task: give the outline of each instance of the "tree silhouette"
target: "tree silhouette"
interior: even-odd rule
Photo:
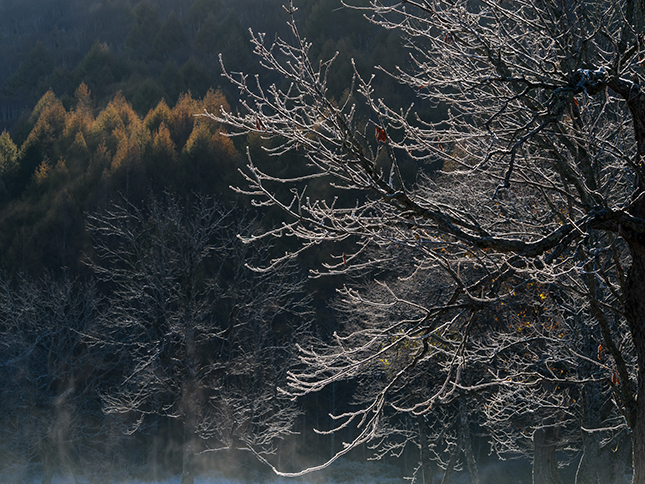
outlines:
[[[104,399],[106,413],[131,415],[134,424],[131,432],[144,428],[150,415],[176,419],[182,426],[182,484],[192,484],[196,470],[195,459],[205,453],[238,449],[260,455],[273,453],[278,441],[292,432],[291,427],[298,412],[294,404],[277,393],[277,385],[284,380],[293,357],[293,340],[298,332],[277,330],[286,322],[290,328],[307,319],[307,298],[302,296],[302,283],[294,269],[287,266],[278,271],[262,274],[253,273],[244,265],[262,260],[262,253],[237,239],[237,234],[249,231],[254,224],[247,217],[203,197],[197,197],[186,210],[170,194],[160,200],[153,197],[146,208],[139,209],[128,203],[91,218],[90,229],[95,237],[97,260],[92,266],[99,277],[114,289],[109,312],[92,333],[92,340],[98,346],[111,348],[124,357],[123,378],[119,385],[107,392]]]

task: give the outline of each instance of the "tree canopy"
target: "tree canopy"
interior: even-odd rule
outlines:
[[[243,114],[228,112],[212,117],[239,133],[256,133],[276,141],[270,152],[277,156],[297,150],[307,168],[293,176],[277,175],[249,157],[246,172],[248,186],[238,189],[263,205],[280,207],[292,220],[251,238],[290,236],[301,241],[301,247],[274,262],[290,258],[324,241],[355,244],[336,253],[315,275],[361,273],[383,270],[410,253],[411,262],[399,281],[424,275],[447,286],[417,299],[395,284],[381,281],[386,295],[373,299],[349,286],[342,294],[348,302],[395,312],[382,326],[368,319],[363,327],[338,335],[337,344],[318,350],[303,348],[304,370],[292,372],[289,393],[307,394],[339,380],[353,379],[393,352],[404,357],[400,366],[356,411],[339,415],[339,429],[355,422],[358,434],[333,459],[366,442],[379,441],[381,424],[388,413],[431,417],[438,406],[487,389],[530,388],[553,396],[551,417],[569,404],[557,398],[558,391],[597,383],[613,396],[620,419],[583,431],[611,433],[629,428],[633,449],[633,482],[645,481],[645,408],[643,291],[644,221],[642,158],[645,147],[645,96],[640,86],[644,8],[631,0],[545,2],[377,1],[358,7],[373,24],[403,33],[409,57],[384,73],[415,94],[419,106],[402,107],[385,103],[370,77],[355,66],[353,89],[339,103],[331,99],[327,80],[334,67],[335,55],[317,65],[310,57],[313,46],[300,35],[294,2],[289,2],[291,40],[252,33],[253,50],[268,70],[283,77],[284,83],[267,85],[225,70],[225,75],[242,94]],[[395,397],[417,368],[437,364],[440,382],[416,401],[399,402]],[[490,314],[511,312],[520,298],[537,311],[526,323],[540,330],[511,343],[501,335],[518,332],[517,325],[500,326]],[[571,327],[578,342],[585,330],[575,319],[591,324],[599,356],[604,350],[612,358],[606,363],[581,347],[553,345],[566,334],[557,328]],[[554,438],[548,433],[560,424],[547,418],[530,424],[535,453]],[[334,188],[333,199],[308,196],[307,185],[316,180]],[[550,467],[534,465],[534,482],[558,482]],[[585,376],[573,370],[583,361],[593,362],[603,372]],[[418,165],[418,177],[411,182],[401,168],[410,160]],[[559,307],[549,318],[540,315],[553,297]],[[492,367],[509,361],[511,348],[516,364],[497,372]],[[432,174],[423,168],[438,161],[444,169]],[[490,371],[475,373],[478,360],[492,366]],[[429,109],[444,113],[440,120],[426,115]],[[358,115],[360,105],[367,109],[367,117]]]

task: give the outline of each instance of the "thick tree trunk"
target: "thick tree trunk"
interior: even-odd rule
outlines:
[[[633,342],[637,353],[638,371],[637,394],[633,408],[627,408],[628,418],[632,428],[633,470],[633,484],[645,484],[645,328],[645,234],[635,234],[627,238],[632,258],[632,264],[628,272],[625,293],[625,307]],[[627,95],[628,104],[633,118],[635,136],[637,143],[637,165],[642,166],[642,162],[645,158],[645,94],[638,88],[638,95]],[[645,181],[637,173],[636,186],[633,196],[634,201],[629,214],[645,220]],[[629,385],[628,381],[618,383],[624,385]]]
[[[563,484],[558,469],[558,464],[556,456],[556,439],[554,427],[548,426],[536,429],[533,435],[534,449],[533,472],[533,484]]]
[[[601,428],[603,423],[601,413],[606,398],[602,392],[602,385],[598,383],[588,383],[582,389],[583,427],[587,429],[582,431],[583,453],[576,471],[575,484],[609,484],[606,475],[607,463],[600,460],[601,454],[607,461],[609,456],[601,451],[602,432],[596,432],[592,430]],[[587,379],[595,379],[600,381],[606,376],[604,371],[599,369],[593,361],[583,361],[580,366],[580,377]],[[596,352],[597,343],[592,333],[582,329],[580,333],[581,337],[581,347],[583,354],[592,355]],[[589,277],[589,286],[591,291],[599,291],[594,283],[595,279]],[[579,327],[583,329],[583,322],[579,321]],[[598,353],[599,360],[603,357],[602,353]]]
[[[631,416],[633,459],[633,484],[645,484],[645,376],[643,372],[645,368],[645,246],[639,243],[631,242],[630,246],[632,254],[632,265],[628,273],[627,288],[625,296],[626,308],[630,322],[633,342],[637,352],[638,366],[637,398]],[[629,385],[629,382],[619,382],[619,385]]]
[[[633,343],[637,352],[638,376],[636,399],[633,399],[629,381],[619,381],[617,390],[621,397],[626,417],[632,432],[633,484],[645,484],[645,310],[645,234],[626,231],[622,234],[619,226],[619,231],[629,245],[632,263],[628,272],[624,296],[626,317],[628,321]],[[623,97],[631,113],[637,149],[636,159],[634,164],[637,168],[635,175],[635,189],[632,195],[632,204],[629,210],[631,216],[645,220],[645,181],[643,171],[643,161],[645,161],[645,91],[636,83],[615,77],[608,78],[608,87]],[[622,375],[626,375],[625,369]]]

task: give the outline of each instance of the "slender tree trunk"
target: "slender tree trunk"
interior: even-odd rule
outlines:
[[[428,445],[426,431],[425,417],[422,415],[417,417],[417,421],[419,434],[419,470],[422,484],[432,484],[432,476],[430,471],[428,468],[428,458],[427,453]]]
[[[598,477],[596,471],[596,467],[598,464],[598,456],[599,450],[598,439],[595,435],[583,436],[582,443],[583,449],[581,458],[576,471],[576,479],[575,484],[598,484]]]
[[[193,414],[187,417],[184,427],[184,439],[182,453],[182,473],[181,484],[194,484],[194,464],[193,466],[194,451],[195,427]]]
[[[54,472],[54,468],[53,455],[52,449],[47,440],[43,443],[41,443],[41,452],[43,464],[43,476],[41,484],[51,484],[53,479]]]
[[[331,409],[330,414],[335,414],[335,391],[336,387],[334,383],[332,383],[331,386]],[[330,453],[330,457],[333,457],[335,453],[335,437],[336,433],[332,432],[330,436],[331,438]]]
[[[615,448],[612,442],[612,448],[605,447],[602,451],[608,456],[608,473],[609,477],[605,482],[612,484],[624,484],[625,480],[625,476],[626,466],[631,448],[629,444],[629,440],[626,436],[619,440],[618,444]]]
[[[602,439],[607,435],[603,432],[583,432],[583,453],[576,472],[575,484],[625,484],[625,464],[628,457],[627,453],[629,446],[626,442],[626,437],[602,446]],[[584,419],[583,424],[587,429],[600,429],[603,425],[601,412],[607,398],[603,396],[601,384],[597,383],[586,384],[583,390]],[[602,372],[590,364],[583,365],[586,371],[583,375],[586,379],[592,377],[598,380],[603,378]],[[587,340],[584,349],[585,354],[593,354],[595,342],[590,338],[588,333],[583,332],[583,337]]]
[[[185,320],[186,327],[185,332],[188,375],[185,390],[183,407],[185,419],[184,424],[184,434],[182,464],[182,477],[181,484],[194,484],[194,475],[195,471],[193,462],[195,453],[196,423],[197,409],[197,388],[195,364],[196,347],[194,335],[193,316],[190,310],[190,285],[189,292]]]
[[[533,472],[533,484],[563,484],[558,469],[558,464],[556,456],[555,431],[554,427],[547,426],[536,429],[533,435],[534,449]]]
[[[601,449],[600,444],[601,435],[597,434],[593,434],[583,436],[583,453],[577,469],[575,480],[575,484],[611,484],[610,473],[609,451]]]
[[[470,429],[466,404],[466,400],[463,396],[460,400],[460,429],[462,445],[471,479],[471,484],[479,484],[480,482],[477,464],[472,447],[472,436]]]
[[[455,466],[457,462],[457,459],[461,450],[461,442],[458,441],[456,446],[451,455],[447,466],[442,479],[441,484],[449,484],[451,479],[452,474]]]

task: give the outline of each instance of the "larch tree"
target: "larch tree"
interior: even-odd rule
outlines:
[[[241,94],[242,109],[213,116],[239,134],[256,133],[275,140],[270,149],[276,157],[290,151],[301,153],[304,165],[290,178],[266,171],[250,158],[245,172],[249,186],[240,188],[259,204],[280,207],[292,220],[254,237],[292,236],[302,241],[300,248],[284,256],[290,258],[322,242],[343,242],[343,246],[321,273],[360,271],[389,264],[402,248],[415,250],[415,270],[440,269],[450,281],[450,287],[419,304],[392,290],[391,298],[418,311],[417,317],[393,319],[387,327],[366,327],[349,339],[340,338],[335,351],[320,353],[303,348],[305,369],[291,374],[291,394],[311,392],[339,379],[353,378],[392,347],[414,343],[409,360],[376,395],[355,412],[339,416],[339,427],[357,423],[360,432],[337,456],[376,437],[384,410],[391,408],[390,390],[418,364],[430,358],[447,358],[442,384],[421,402],[396,410],[431,415],[434,404],[458,389],[474,391],[485,386],[527,385],[547,381],[557,389],[557,380],[582,384],[586,380],[518,367],[510,378],[493,373],[484,381],[467,383],[468,349],[479,316],[521,296],[531,282],[575,295],[602,337],[603,371],[590,379],[612,393],[622,420],[601,433],[629,428],[633,450],[633,483],[645,483],[645,180],[642,165],[645,148],[645,93],[641,86],[645,4],[631,0],[560,0],[556,1],[372,0],[361,8],[370,22],[400,32],[410,53],[393,71],[380,70],[417,94],[418,106],[389,106],[373,91],[372,80],[356,69],[350,93],[335,103],[325,84],[335,58],[313,63],[309,56],[310,45],[298,32],[293,1],[287,7],[293,39],[268,41],[266,35],[251,32],[254,49],[264,67],[285,79],[280,85],[263,85],[260,78],[223,71]],[[334,188],[336,198],[320,199],[305,189],[314,182]],[[417,163],[419,176],[411,182],[401,169],[403,163]],[[391,249],[391,257],[370,258],[372,246]],[[423,166],[441,162],[444,170],[430,174]],[[349,290],[346,295],[359,303],[363,295]]]

